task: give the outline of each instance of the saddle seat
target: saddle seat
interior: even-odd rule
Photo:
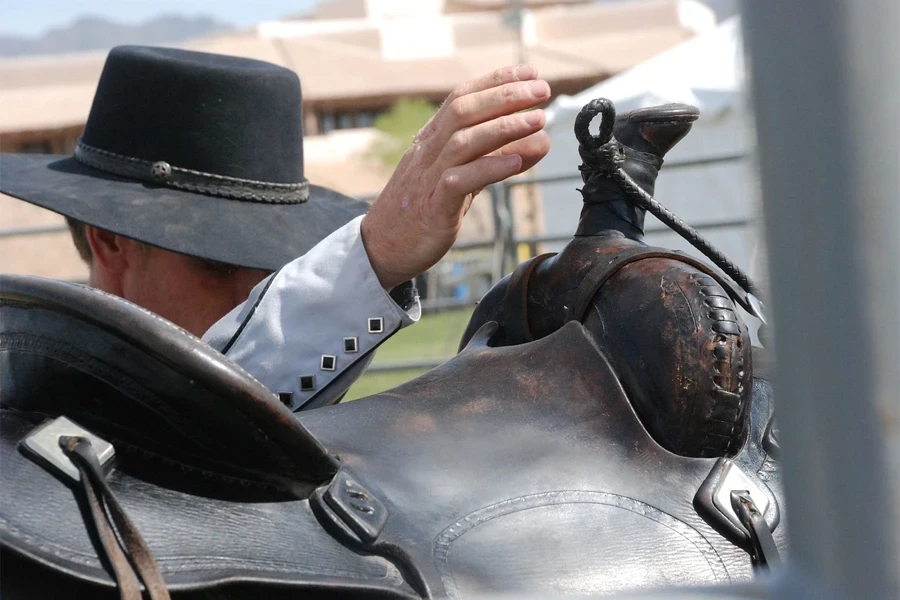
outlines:
[[[491,347],[496,324],[485,325],[458,356],[418,379],[377,396],[293,415],[260,385],[191,336],[122,301],[79,286],[5,275],[0,278],[0,450],[0,541],[4,562],[3,597],[27,596],[41,585],[90,598],[114,586],[72,487],[23,453],[21,442],[46,421],[64,415],[115,445],[118,459],[106,474],[109,485],[153,552],[168,587],[179,597],[212,590],[291,595],[301,590],[335,596],[468,598],[492,592],[602,593],[664,585],[716,584],[750,578],[753,570],[741,532],[712,515],[712,492],[729,468],[738,468],[765,499],[767,521],[782,547],[780,474],[764,440],[771,416],[771,389],[764,380],[756,383],[750,440],[734,459],[690,458],[672,454],[654,442],[641,424],[608,361],[581,323],[572,322],[541,340],[510,347]]]

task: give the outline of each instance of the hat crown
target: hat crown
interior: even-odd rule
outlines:
[[[293,71],[262,61],[176,49],[138,46],[121,46],[111,49],[102,73],[82,139],[85,144],[104,151],[147,161],[164,161],[176,167],[230,177],[275,183],[293,183],[303,181],[302,97],[299,79]]]

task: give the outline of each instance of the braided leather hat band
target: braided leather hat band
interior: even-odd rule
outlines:
[[[309,200],[309,183],[305,180],[295,183],[278,183],[259,181],[225,176],[177,167],[163,161],[152,161],[121,155],[85,144],[82,140],[77,140],[74,157],[79,162],[87,166],[110,174],[187,191],[226,198],[266,203],[289,204],[299,204]]]

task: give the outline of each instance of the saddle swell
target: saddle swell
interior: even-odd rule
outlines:
[[[689,456],[734,456],[746,441],[751,397],[752,357],[749,333],[728,293],[728,288],[715,273],[686,256],[653,248],[636,250],[628,262],[591,297],[584,318],[585,327],[598,334],[598,344],[607,351],[637,413],[663,446],[676,453]],[[636,327],[635,323],[653,323],[654,327]]]
[[[730,295],[732,285],[707,266],[688,255],[619,238],[577,237],[559,255],[542,255],[523,264],[480,301],[463,337],[463,344],[482,323],[495,319],[503,325],[498,344],[517,344],[547,336],[572,319],[584,323],[610,361],[639,417],[658,443],[672,452],[686,456],[724,456],[736,453],[746,440],[752,377],[752,357],[749,333]]]

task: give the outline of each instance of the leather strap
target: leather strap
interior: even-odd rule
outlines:
[[[138,576],[142,580],[151,600],[169,600],[170,596],[155,560],[142,537],[114,496],[106,481],[101,467],[89,440],[81,437],[67,436],[59,439],[65,454],[79,470],[81,483],[94,526],[115,576],[122,600],[141,600],[142,596]]]
[[[516,344],[534,341],[528,322],[527,309],[529,282],[534,271],[539,264],[557,253],[545,253],[532,258],[520,264],[514,271],[510,277],[507,287],[504,300],[504,324],[508,343]]]
[[[753,563],[758,569],[767,570],[780,567],[782,563],[777,547],[768,524],[756,506],[749,492],[742,490],[731,492],[731,501],[734,510],[749,533],[751,547],[750,552]]]
[[[599,263],[592,268],[582,280],[577,289],[575,299],[566,315],[566,322],[574,320],[582,322],[589,308],[594,297],[601,287],[614,275],[624,267],[635,262],[652,258],[667,258],[690,265],[712,278],[724,288],[731,298],[749,312],[753,312],[747,305],[742,292],[736,288],[735,284],[724,278],[703,262],[683,252],[648,246],[640,246],[619,251],[615,256],[607,261]]]

